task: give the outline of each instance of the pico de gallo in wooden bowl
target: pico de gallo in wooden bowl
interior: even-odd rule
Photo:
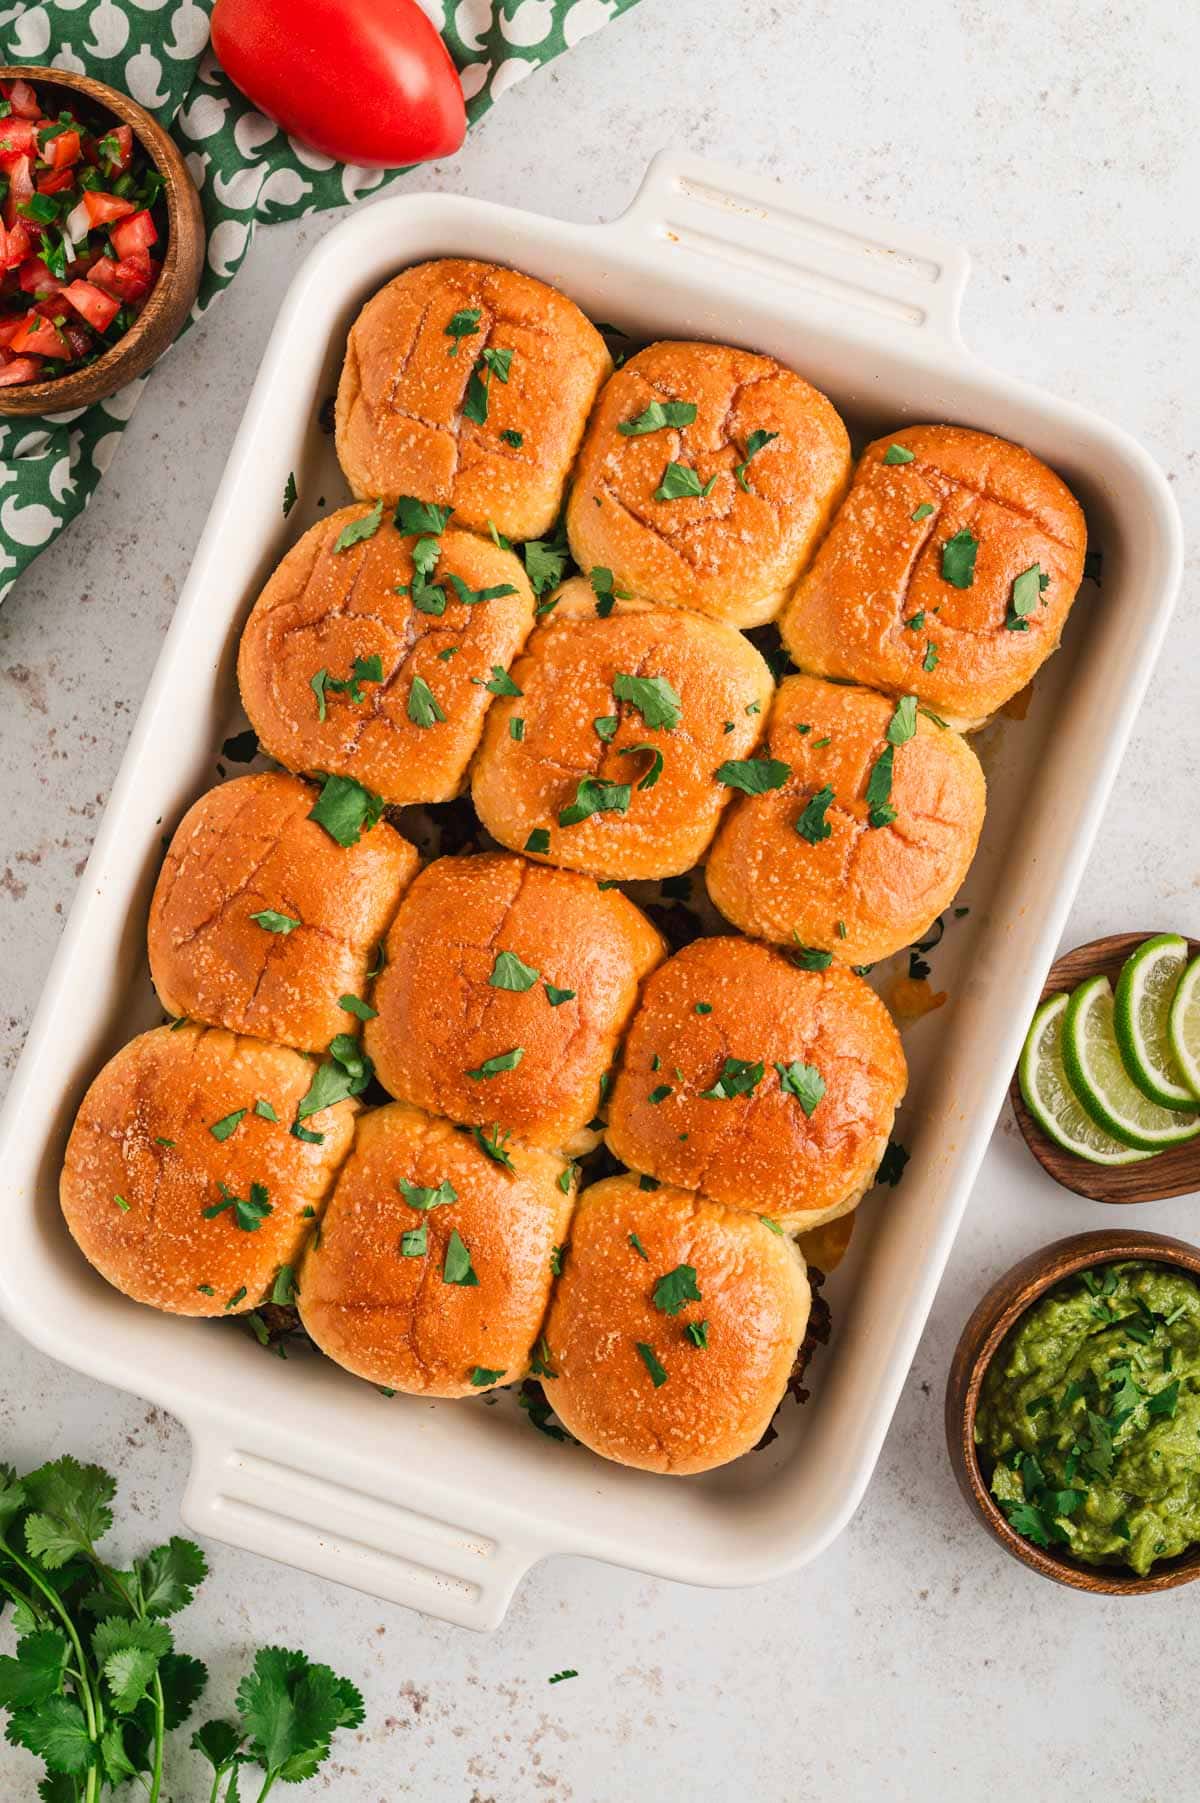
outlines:
[[[195,297],[205,248],[199,199],[179,149],[156,122],[127,96],[68,70],[0,68],[0,413],[50,412],[91,403],[145,371],[180,329]]]

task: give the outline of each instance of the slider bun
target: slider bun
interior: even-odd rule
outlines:
[[[780,622],[785,645],[796,664],[812,674],[857,681],[890,693],[912,692],[955,728],[974,728],[1023,688],[1056,648],[1083,573],[1087,529],[1079,504],[1058,476],[1026,449],[991,435],[950,426],[912,426],[872,442],[857,465],[852,488]],[[940,574],[946,541],[966,528],[978,542],[972,585],[959,589]],[[1027,631],[1007,629],[1015,579],[1036,564],[1050,579],[1027,618]],[[889,464],[882,461],[893,444],[913,453],[912,461]],[[932,671],[923,668],[931,644],[938,659]],[[934,510],[915,521],[912,515],[926,505]],[[923,614],[919,628],[905,625]]]
[[[827,398],[775,359],[709,343],[659,342],[636,354],[606,383],[589,423],[573,478],[567,518],[572,555],[586,573],[596,566],[610,567],[619,587],[744,628],[774,619],[845,490],[850,468],[849,440],[843,423]],[[617,428],[641,415],[651,402],[691,402],[698,410],[693,423],[626,437]],[[670,461],[693,467],[702,486],[716,476],[708,498],[654,499]],[[745,474],[745,491],[734,477],[756,430],[778,435],[755,455]]]
[[[800,971],[776,950],[738,938],[704,938],[678,952],[650,977],[626,1039],[622,1067],[612,1088],[606,1140],[615,1157],[633,1169],[772,1219],[789,1230],[804,1231],[854,1208],[872,1180],[907,1080],[899,1036],[884,1005],[861,977],[836,964],[821,972]],[[815,1066],[826,1086],[810,1118],[795,1095],[784,1090],[776,1064]],[[729,1058],[763,1066],[752,1093],[707,1097],[701,1093],[717,1086]],[[698,1015],[697,1002],[712,1010]]]
[[[419,862],[415,848],[389,826],[380,822],[354,845],[343,848],[309,815],[318,793],[297,778],[276,772],[239,777],[205,793],[185,815],[167,851],[151,904],[148,940],[152,980],[167,1012],[312,1051],[323,1050],[337,1034],[358,1034],[359,1020],[338,1004],[344,994],[364,999],[376,949]],[[252,917],[266,911],[300,923],[287,931],[273,931]]]
[[[322,1351],[347,1369],[378,1386],[422,1395],[458,1398],[523,1376],[542,1325],[551,1287],[553,1250],[566,1240],[574,1196],[557,1185],[565,1166],[547,1152],[509,1143],[510,1171],[491,1160],[468,1133],[404,1104],[396,1103],[361,1116],[351,1154],[340,1174],[318,1237],[313,1240],[301,1271],[298,1301],[303,1324]],[[474,1285],[445,1281],[447,1246],[454,1231],[466,1245],[477,1281]],[[400,1183],[432,1191],[448,1181],[456,1200],[420,1209],[406,1201]],[[424,1228],[426,1250],[404,1253],[404,1236]],[[500,1374],[473,1385],[476,1369]]]
[[[338,553],[334,545],[347,525],[370,514],[370,507],[356,506],[340,510],[311,528],[278,565],[254,607],[241,641],[237,672],[244,706],[264,750],[291,770],[349,775],[394,805],[452,800],[462,789],[492,695],[485,687],[496,665],[506,670],[534,622],[534,598],[520,560],[483,539],[451,529],[440,537],[440,560],[428,583],[446,600],[440,615],[415,607],[408,592],[413,580],[413,537],[400,534],[388,513],[373,536]],[[342,684],[352,677],[355,660],[379,657],[382,680],[360,680],[359,696],[324,685],[322,706],[311,684],[321,671]],[[460,601],[452,576],[473,592],[507,586],[513,593],[473,604]],[[426,685],[446,719],[440,721],[414,699],[414,678]]]
[[[590,878],[532,864],[506,853],[438,859],[417,876],[388,933],[385,965],[371,997],[378,1015],[365,1026],[365,1043],[379,1079],[392,1095],[451,1120],[490,1129],[494,1123],[530,1145],[567,1148],[600,1108],[601,1086],[637,997],[639,981],[665,953],[660,936],[636,907],[617,891],[600,891]],[[489,981],[503,952],[513,954],[540,976],[524,991],[495,986]],[[476,1080],[467,1073],[519,1047],[523,1055],[514,1068]],[[545,985],[576,994],[552,1006]]]
[[[250,1311],[267,1299],[282,1266],[294,1266],[324,1206],[339,1164],[349,1148],[358,1104],[351,1099],[308,1116],[304,1127],[323,1136],[322,1144],[304,1142],[288,1131],[317,1067],[297,1052],[219,1030],[187,1024],[148,1031],[125,1046],[102,1069],[85,1096],[70,1135],[59,1189],[67,1226],[86,1257],[108,1282],[136,1301],[179,1315],[211,1316]],[[225,1201],[227,1193],[248,1203],[265,1199],[271,1211],[254,1226],[242,1227],[232,1205],[208,1220],[203,1212]],[[211,1127],[240,1109],[246,1114],[224,1139],[214,1136]],[[259,1101],[273,1109],[275,1122],[254,1112]]]
[[[544,1386],[555,1413],[574,1436],[604,1458],[646,1470],[683,1476],[722,1465],[749,1451],[759,1441],[784,1393],[809,1314],[810,1294],[802,1259],[792,1241],[773,1233],[756,1218],[677,1189],[642,1192],[635,1178],[623,1174],[585,1190],[576,1207],[569,1250],[555,1287],[545,1335],[555,1379]],[[659,1280],[682,1264],[690,1265],[702,1300],[685,1302],[674,1316],[655,1305],[653,1298]],[[657,1387],[637,1344],[648,1346],[667,1376]],[[687,1325],[705,1321],[708,1345],[699,1348],[687,1337]],[[646,1257],[630,1242],[634,1233]]]
[[[985,778],[977,759],[963,738],[916,713],[916,735],[894,748],[890,803],[896,810],[895,822],[872,828],[865,792],[895,710],[895,702],[870,690],[796,676],[781,683],[769,724],[767,755],[792,767],[784,786],[756,796],[738,795],[726,815],[707,862],[706,883],[712,903],[736,926],[755,937],[827,950],[850,965],[873,964],[920,937],[958,891],[974,856],[985,813]],[[835,791],[825,816],[829,837],[810,844],[795,828],[808,803],[825,786]]]
[[[615,879],[655,878],[683,872],[702,861],[730,793],[713,774],[725,759],[746,757],[759,738],[774,686],[766,662],[745,638],[728,627],[681,612],[619,601],[608,618],[597,617],[595,595],[586,579],[565,584],[546,623],[537,629],[511,672],[523,695],[498,700],[490,713],[472,780],[473,801],[486,829],[501,843],[520,851],[538,826],[549,831],[548,862]],[[651,729],[638,709],[612,692],[617,673],[666,679],[681,701],[679,727]],[[565,828],[558,825],[559,813],[573,803],[583,777],[631,787],[627,812],[602,812]],[[662,754],[659,780],[644,790],[636,786],[654,768],[652,755],[632,749],[648,745]],[[597,718],[618,723],[607,743],[594,726]],[[511,722],[522,719],[521,740],[512,738]]]
[[[410,267],[376,294],[360,312],[351,330],[336,402],[336,450],[351,491],[360,498],[412,496],[454,507],[456,525],[484,531],[490,522],[515,541],[548,533],[561,509],[565,483],[598,387],[612,367],[603,339],[574,303],[542,282],[494,264],[451,258]],[[473,371],[484,348],[512,350],[507,382],[489,376],[486,423],[473,422],[463,412]],[[480,313],[476,331],[460,339],[447,333],[453,316],[473,310]],[[505,430],[521,436],[517,446],[502,437]]]

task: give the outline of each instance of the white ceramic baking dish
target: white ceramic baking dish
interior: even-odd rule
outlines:
[[[656,159],[632,208],[614,224],[584,228],[445,195],[407,195],[356,209],[311,254],[287,296],[100,829],[0,1124],[3,1219],[0,1306],[17,1329],[52,1356],[173,1411],[191,1432],[195,1459],[182,1513],[192,1529],[454,1621],[482,1628],[498,1623],[521,1573],[543,1555],[574,1551],[690,1582],[736,1585],[768,1579],[817,1556],[849,1520],[870,1477],[1170,615],[1182,560],[1177,516],[1162,475],[1135,443],[1088,413],[986,369],[963,348],[956,321],[968,260],[937,241],[792,195],[764,181],[668,153]],[[277,1362],[232,1328],[171,1319],[129,1303],[89,1271],[64,1232],[55,1194],[65,1139],[84,1086],[115,1047],[158,1018],[144,963],[144,924],[163,834],[213,779],[220,741],[237,723],[234,661],[241,623],[273,563],[320,510],[346,497],[318,412],[335,385],[347,327],[362,301],[403,265],[446,252],[508,262],[562,287],[596,320],[616,323],[635,337],[710,336],[776,354],[832,395],[858,439],[909,421],[957,421],[1021,440],[1060,471],[1082,499],[1104,560],[1102,589],[1085,584],[1063,650],[1042,675],[1029,714],[982,735],[992,794],[984,842],[964,898],[973,908],[933,955],[936,983],[951,999],[907,1036],[914,1081],[900,1128],[913,1156],[900,1189],[878,1191],[863,1207],[850,1256],[829,1287],[836,1335],[815,1364],[809,1405],[785,1404],[772,1447],[705,1478],[670,1481],[618,1468],[537,1435],[515,1406],[386,1399],[316,1357]],[[285,525],[280,498],[294,469],[303,500]]]

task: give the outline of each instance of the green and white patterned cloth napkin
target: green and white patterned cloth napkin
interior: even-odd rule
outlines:
[[[4,5],[0,0],[0,53],[5,63],[48,64],[90,75],[127,92],[174,132],[201,192],[208,231],[207,261],[193,318],[198,318],[238,272],[258,223],[273,223],[348,204],[400,173],[347,167],[298,145],[253,107],[228,80],[208,49],[210,0],[47,0]],[[0,424],[0,603],[28,564],[86,507],[114,453],[146,377],[92,408],[46,419],[26,419]],[[469,121],[474,123],[506,89],[634,5],[637,0],[420,0],[446,41],[462,79]]]

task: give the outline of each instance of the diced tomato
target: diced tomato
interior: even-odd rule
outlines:
[[[134,302],[143,298],[153,283],[155,272],[150,259],[143,253],[130,259],[119,261],[113,268],[114,284],[118,295],[125,301]]]
[[[63,298],[70,303],[86,322],[96,330],[102,332],[109,326],[119,310],[120,302],[116,297],[106,293],[86,280],[75,280],[63,290]]]
[[[36,179],[36,187],[38,192],[49,195],[71,189],[74,185],[76,178],[73,166],[40,173]]]
[[[41,376],[41,363],[39,357],[16,357],[10,359],[0,369],[0,386],[8,386],[37,381]]]
[[[32,245],[29,229],[23,220],[18,219],[13,225],[3,230],[3,250],[1,259],[6,270],[18,270],[31,253]]]
[[[33,87],[22,79],[18,78],[7,88],[7,97],[11,102],[14,112],[22,118],[35,120],[41,117],[42,110]]]
[[[11,342],[12,350],[19,354],[29,353],[61,359],[68,358],[71,354],[69,343],[63,331],[36,309],[25,316]]]
[[[0,159],[18,155],[32,155],[37,149],[36,127],[31,121],[13,116],[0,121]]]
[[[115,226],[111,232],[111,240],[120,260],[127,260],[137,253],[145,252],[157,241],[158,233],[149,211],[143,209]]]
[[[41,258],[35,257],[25,257],[19,268],[19,285],[22,291],[30,294],[55,296],[64,290],[65,284],[52,273]]]
[[[20,156],[14,160],[9,170],[9,189],[4,204],[4,223],[11,228],[18,222],[19,216],[17,210],[20,205],[29,200],[34,191],[30,159],[26,156]]]
[[[70,346],[70,355],[75,359],[81,358],[90,352],[94,344],[93,334],[82,322],[70,317],[62,329]]]
[[[79,132],[74,129],[67,129],[60,132],[48,142],[41,145],[40,152],[42,159],[54,170],[70,168],[79,161],[81,152],[81,141]]]
[[[84,279],[107,293],[117,295],[119,291],[115,276],[117,265],[115,261],[103,255],[97,257],[86,272]]]
[[[119,174],[128,169],[132,161],[133,145],[132,128],[127,125],[121,125],[103,134],[97,145],[99,159],[108,174]],[[98,149],[101,142],[104,146],[103,150]]]
[[[82,196],[92,228],[116,222],[135,215],[137,210],[133,203],[118,196],[100,190],[85,190]]]
[[[13,315],[0,319],[0,350],[7,351],[12,339],[23,324],[23,315]]]

